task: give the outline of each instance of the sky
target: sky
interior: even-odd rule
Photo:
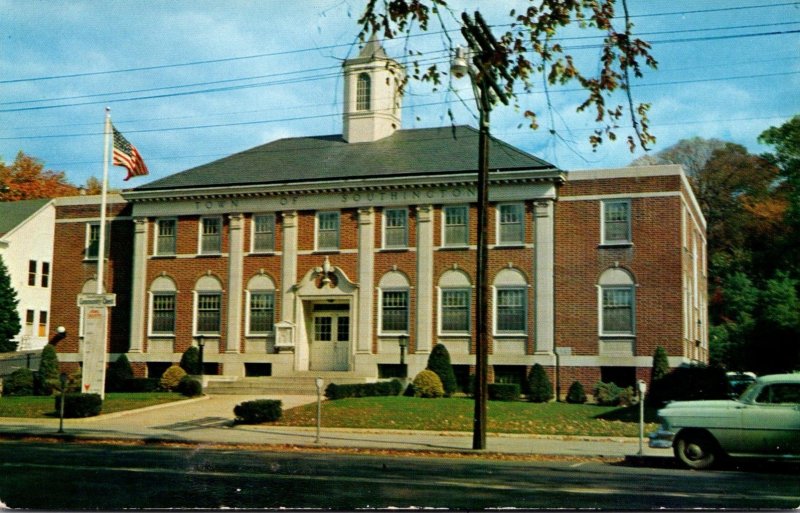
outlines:
[[[233,0],[219,1],[197,0],[0,0],[0,159],[9,164],[20,150],[42,161],[46,169],[64,172],[68,181],[81,186],[91,177],[102,178],[104,116],[108,106],[115,127],[140,151],[151,174],[126,181],[124,168],[110,169],[110,188],[131,188],[284,137],[341,134],[342,86],[341,63],[358,52],[358,19],[366,0]],[[690,137],[715,138],[740,144],[755,154],[770,150],[756,142],[759,133],[800,113],[800,0],[627,0],[635,33],[651,43],[658,70],[646,69],[644,78],[634,80],[632,92],[636,103],[650,103],[651,132],[657,137],[651,154]],[[492,113],[491,134],[568,171],[626,166],[645,151],[631,153],[623,139],[632,132],[627,124],[620,128],[617,142],[606,142],[594,152],[587,140],[597,126],[591,113],[575,112],[585,95],[574,85],[549,88],[549,102],[541,87],[521,97],[521,110],[533,110],[539,115],[540,129],[533,131],[514,107],[497,107]],[[469,81],[452,79],[435,92],[428,84],[410,82],[403,100],[402,128],[419,128],[478,123]],[[434,22],[429,33],[383,43],[388,54],[401,60],[409,48],[423,52],[423,58],[447,68],[446,38],[463,45],[457,23],[461,12],[480,11],[490,26],[507,29],[510,9],[522,10],[528,2],[520,0],[449,0],[453,12],[443,13],[447,34]],[[557,35],[579,62],[590,69],[596,65],[601,39],[574,26]]]

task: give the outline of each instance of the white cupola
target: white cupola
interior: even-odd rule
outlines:
[[[405,75],[404,69],[397,61],[389,59],[374,33],[356,58],[346,60],[343,65],[344,71],[344,92],[343,137],[348,143],[371,142],[390,136],[401,127],[401,100],[399,90]]]

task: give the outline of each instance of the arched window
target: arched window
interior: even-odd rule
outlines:
[[[153,281],[150,287],[150,335],[155,336],[173,336],[175,332],[176,310],[176,297],[177,289],[173,280],[165,276],[160,276]]]
[[[599,303],[600,335],[635,335],[635,281],[633,277],[628,271],[618,268],[611,268],[602,273],[599,280]]]
[[[356,110],[359,111],[371,110],[371,79],[368,73],[362,73],[358,75],[356,89]]]
[[[460,270],[449,270],[443,274],[439,281],[439,330],[441,335],[469,335],[471,313],[470,308],[472,292],[470,280],[467,274]]]
[[[500,271],[494,281],[494,303],[495,307],[494,324],[495,335],[525,335],[527,330],[528,290],[527,282],[524,275],[517,269],[507,268]]]
[[[380,296],[380,313],[381,325],[380,330],[382,334],[409,334],[409,312],[410,298],[409,294],[410,288],[409,281],[405,274],[398,271],[391,271],[383,276],[379,282]]]
[[[246,324],[247,328],[247,335],[266,335],[272,333],[275,320],[275,286],[273,281],[268,275],[260,274],[253,277],[248,281],[247,288],[247,308],[248,316]]]
[[[222,285],[215,276],[206,275],[199,279],[194,288],[195,306],[195,335],[220,335],[221,329]]]

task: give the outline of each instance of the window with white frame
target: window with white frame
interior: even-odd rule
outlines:
[[[176,297],[177,291],[176,286],[173,280],[165,276],[160,276],[153,281],[150,287],[150,334],[154,336],[171,336],[175,334],[176,316]]]
[[[221,284],[218,279],[212,276],[203,276],[197,283],[195,289],[195,334],[212,335],[217,335],[221,333],[222,288]]]
[[[218,217],[205,217],[201,219],[200,248],[200,254],[219,254],[221,250],[222,218]]]
[[[271,278],[264,274],[260,274],[251,278],[247,285],[247,310],[248,314],[246,323],[248,335],[259,335],[264,336],[272,333],[274,329],[275,319],[275,285]]]
[[[523,204],[500,204],[497,209],[498,223],[498,245],[519,245],[524,243],[524,208]]]
[[[357,79],[356,92],[356,111],[366,111],[371,109],[371,79],[368,73],[360,73]]]
[[[258,214],[253,216],[253,241],[252,245],[253,252],[273,252],[275,248],[275,214]]]
[[[451,270],[444,273],[439,281],[439,332],[443,335],[466,335],[470,334],[471,314],[470,307],[472,291],[471,284],[468,276],[462,270]]]
[[[384,334],[408,334],[409,330],[410,298],[410,288],[409,281],[406,275],[399,271],[390,271],[383,276],[379,282],[380,296],[380,332]]]
[[[600,325],[600,335],[635,335],[635,283],[633,278],[627,271],[617,268],[606,270],[601,276],[599,285]]]
[[[468,207],[464,205],[446,206],[443,209],[443,245],[447,247],[458,246],[468,246]]]
[[[518,269],[507,268],[500,271],[494,280],[495,302],[495,308],[494,327],[496,335],[524,335],[527,329],[528,286],[524,276]]]
[[[405,248],[408,244],[408,216],[407,209],[402,208],[400,209],[386,209],[384,212],[384,248]]]
[[[328,250],[339,250],[339,237],[340,215],[338,211],[336,212],[317,212],[317,250],[323,251]]]
[[[631,233],[631,205],[629,200],[606,200],[601,203],[602,207],[602,244],[626,244],[632,242]]]
[[[174,219],[159,219],[156,223],[156,240],[155,255],[176,255],[177,228],[177,221]]]

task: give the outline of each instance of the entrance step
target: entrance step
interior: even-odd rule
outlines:
[[[375,381],[375,378],[360,376],[348,373],[321,372],[319,373],[304,373],[293,376],[269,377],[248,377],[231,380],[230,377],[225,377],[207,376],[207,384],[205,388],[205,393],[213,395],[316,395],[317,391],[316,384],[316,378],[320,376],[323,380],[323,391],[330,383],[343,384],[355,384]]]

